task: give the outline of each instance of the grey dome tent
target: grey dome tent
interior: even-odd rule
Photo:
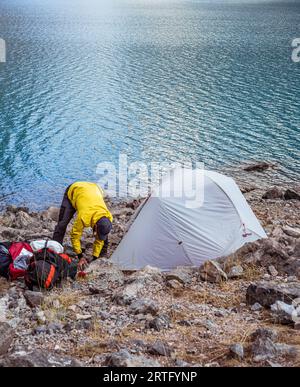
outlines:
[[[141,269],[148,265],[167,271],[179,266],[200,266],[203,262],[230,255],[246,243],[268,237],[233,179],[215,172],[203,170],[189,170],[183,169],[183,178],[177,180],[175,171],[162,180],[159,186],[145,202],[126,234],[112,256],[112,261],[124,270],[134,270]],[[182,192],[185,186],[193,187],[193,191],[199,203],[189,205],[190,194],[189,189],[181,195],[176,193]],[[168,195],[161,194],[168,191]]]

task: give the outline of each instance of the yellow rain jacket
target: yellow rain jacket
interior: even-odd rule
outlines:
[[[107,217],[112,222],[113,218],[106,205],[103,198],[104,194],[102,189],[96,183],[82,182],[76,182],[70,186],[68,193],[68,197],[77,212],[77,216],[71,234],[71,239],[74,251],[77,254],[82,253],[81,244],[81,239],[84,228],[90,227],[94,229],[97,222],[99,220],[103,217]],[[95,257],[99,257],[104,243],[96,238],[93,249],[93,254]]]

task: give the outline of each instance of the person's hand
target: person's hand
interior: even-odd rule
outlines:
[[[81,258],[79,261],[78,266],[79,270],[81,270],[81,271],[85,269],[88,265],[88,263],[86,259],[85,258]]]

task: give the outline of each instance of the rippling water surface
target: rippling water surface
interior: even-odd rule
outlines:
[[[152,161],[192,159],[202,161],[210,168],[222,169],[248,160],[265,159],[280,162],[282,175],[295,181],[300,175],[300,65],[291,61],[291,41],[300,35],[300,1],[265,1],[113,0],[0,0],[0,37],[5,39],[7,44],[7,64],[0,64],[0,189],[2,194],[15,193],[9,200],[41,207],[58,202],[65,186],[78,179],[97,179],[96,165],[103,161],[117,162],[119,153],[126,153],[131,161],[138,160]]]

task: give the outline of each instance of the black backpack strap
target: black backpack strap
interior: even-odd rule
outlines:
[[[48,241],[47,239],[45,244],[44,251],[44,262],[46,259],[47,251]]]

